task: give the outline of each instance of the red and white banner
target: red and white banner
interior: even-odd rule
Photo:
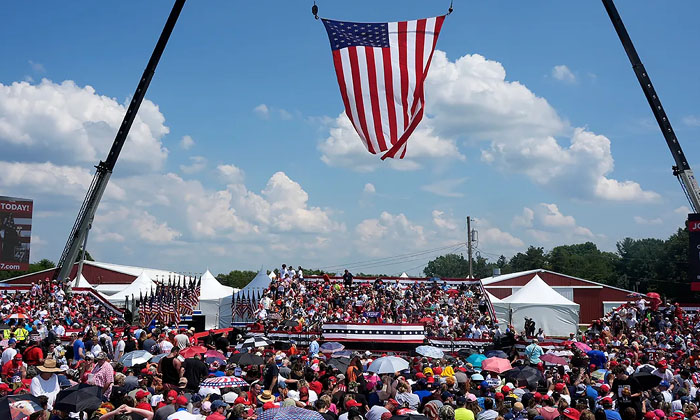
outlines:
[[[322,326],[322,338],[326,341],[343,341],[366,342],[399,343],[408,343],[423,344],[425,337],[425,329],[423,324],[378,324],[356,323],[327,323]]]
[[[0,271],[7,270],[12,270],[25,271],[29,269],[29,263],[33,201],[28,199],[17,198],[0,196]]]

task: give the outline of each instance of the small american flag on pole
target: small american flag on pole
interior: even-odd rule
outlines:
[[[400,22],[378,23],[357,23],[322,19],[328,34],[333,56],[334,65],[346,113],[368,151],[373,154],[384,153],[381,160],[392,157],[404,158],[406,151],[406,142],[423,117],[425,103],[423,87],[445,15],[431,18]]]

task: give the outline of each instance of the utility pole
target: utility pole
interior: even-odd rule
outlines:
[[[473,278],[472,261],[472,238],[471,221],[470,216],[467,216],[467,242],[468,256],[468,260],[469,278]]]

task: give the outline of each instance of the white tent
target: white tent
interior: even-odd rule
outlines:
[[[81,273],[80,276],[80,281],[78,287],[85,288],[93,288],[94,290],[94,286],[89,283]],[[71,287],[74,288],[76,287],[76,283],[77,277],[71,282]]]
[[[199,301],[199,305],[200,309],[205,316],[205,329],[211,329],[222,328],[230,326],[231,318],[231,297],[235,290],[231,287],[222,285],[212,274],[208,269],[201,277],[201,289]]]
[[[237,292],[233,298],[235,301],[235,306],[231,312],[229,320],[237,324],[253,323],[253,313],[257,307],[257,299],[261,298],[265,289],[269,287],[272,279],[267,275],[265,270],[262,267],[257,274],[244,288]]]
[[[400,278],[409,278],[409,277],[406,272],[403,272],[400,276]]]
[[[156,290],[156,284],[148,275],[145,271],[142,271],[140,275],[130,284],[125,288],[118,292],[110,296],[106,296],[109,302],[115,304],[124,303],[127,297],[130,299],[137,298],[141,295],[145,295],[152,290]]]
[[[489,292],[485,290],[485,292],[491,303],[493,307],[495,316],[498,324],[501,329],[505,329],[508,325],[508,322],[510,318],[510,309],[509,304],[505,303],[500,299],[496,297]]]
[[[549,336],[566,336],[577,331],[579,319],[579,305],[564,297],[544,282],[539,276],[536,276],[518,291],[496,303],[494,307],[499,306],[501,312],[507,307],[510,314],[510,321],[518,331],[523,331],[525,317],[533,319],[537,328],[542,328],[545,334]]]

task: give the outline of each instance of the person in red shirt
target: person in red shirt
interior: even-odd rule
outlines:
[[[35,340],[31,345],[26,348],[23,353],[23,358],[25,363],[30,366],[38,366],[43,364],[44,359],[44,355],[43,351]]]
[[[20,383],[22,379],[26,379],[26,366],[23,362],[22,355],[18,353],[14,356],[13,360],[12,360],[4,365],[1,372],[3,380],[8,383]]]
[[[135,408],[137,408],[147,410],[152,412],[153,411],[151,405],[147,402],[147,398],[149,394],[148,392],[143,390],[138,390],[135,395],[136,399],[136,403]]]
[[[206,417],[206,420],[226,420],[226,416],[224,414],[227,404],[221,400],[215,400],[211,405],[212,414]]]

